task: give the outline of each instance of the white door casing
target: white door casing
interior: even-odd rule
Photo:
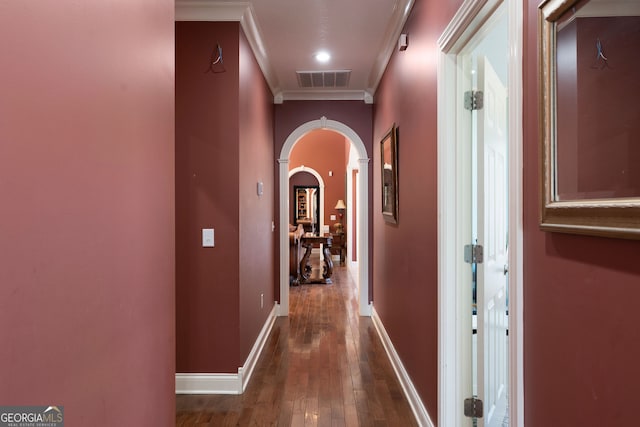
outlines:
[[[288,168],[289,158],[292,148],[304,135],[313,130],[318,129],[332,130],[341,134],[351,141],[353,147],[357,152],[359,170],[357,187],[358,199],[357,197],[358,208],[356,249],[358,254],[358,273],[357,277],[359,301],[359,315],[364,316],[371,316],[372,309],[369,294],[369,260],[368,205],[369,201],[368,182],[368,166],[369,160],[365,146],[358,134],[346,125],[340,122],[321,117],[320,119],[307,122],[295,129],[287,138],[280,152],[278,173],[279,177],[279,210],[280,214],[279,227],[280,257],[280,301],[278,305],[278,316],[288,316],[289,310],[289,249],[288,226],[290,221],[289,214],[289,184],[288,180],[289,172]]]
[[[469,174],[470,166],[469,159],[464,159],[468,146],[468,136],[461,121],[460,107],[463,102],[456,96],[464,79],[459,54],[474,35],[479,32],[487,19],[500,4],[501,0],[465,0],[438,41],[441,52],[438,61],[438,196],[439,224],[438,228],[439,344],[438,404],[439,424],[445,426],[456,426],[470,425],[470,420],[462,415],[462,403],[468,388],[463,379],[468,360],[463,353],[469,350],[466,339],[460,335],[467,329],[468,296],[462,290],[468,283],[469,265],[461,262],[464,244],[470,243],[468,226],[457,212],[470,208],[467,195],[461,188],[470,184]],[[508,176],[509,294],[509,415],[510,425],[520,426],[524,424],[522,309],[522,153],[522,38],[523,2],[505,2],[508,18],[508,86],[509,98],[508,117],[509,129]]]
[[[325,185],[321,175],[314,169],[309,167],[302,166],[291,169],[288,174],[288,180],[297,173],[304,172],[308,173],[312,175],[317,179],[319,187],[319,226],[319,230],[321,233],[324,228],[325,223],[324,212],[325,198],[324,200],[325,192]]]

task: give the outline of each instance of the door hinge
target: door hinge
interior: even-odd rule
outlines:
[[[464,94],[464,105],[465,109],[470,110],[479,110],[483,108],[483,91],[466,91]]]
[[[482,418],[483,414],[483,404],[482,400],[481,400],[474,396],[475,397],[464,399],[464,415],[467,417]]]
[[[467,263],[483,263],[483,249],[482,245],[469,244],[464,246],[464,261]]]

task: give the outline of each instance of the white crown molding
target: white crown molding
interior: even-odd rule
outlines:
[[[199,0],[175,0],[175,21],[240,21],[242,18],[246,9],[250,6],[250,2],[226,2]]]
[[[394,347],[392,342],[385,329],[383,324],[374,307],[371,307],[372,315],[371,313],[372,320],[398,379],[407,398],[418,423],[420,426],[431,427],[436,427],[432,421],[428,412],[422,402],[415,388]]]
[[[238,369],[238,374],[220,373],[176,373],[175,378],[175,382],[176,394],[242,394],[246,388],[254,370],[261,353],[272,329],[278,312],[278,305],[275,303],[254,345],[243,366]]]
[[[386,29],[383,43],[368,79],[369,87],[365,90],[337,91],[281,91],[277,76],[269,60],[260,28],[251,2],[246,1],[175,0],[175,21],[184,21],[240,22],[242,28],[255,57],[274,98],[274,104],[280,104],[286,100],[359,100],[369,104],[373,104],[373,97],[390,59],[397,46],[398,38],[409,15],[415,0],[399,0],[394,10]]]
[[[277,76],[269,60],[259,26],[255,17],[255,13],[250,3],[244,13],[240,22],[251,48],[267,83],[273,95],[280,90]]]
[[[240,22],[242,28],[272,94],[278,93],[279,89],[279,83],[276,75],[268,59],[260,29],[252,6],[250,2],[235,1],[229,2],[198,0],[176,0],[175,5],[175,21],[200,21],[223,22]]]
[[[374,94],[384,73],[390,59],[397,46],[399,37],[407,20],[415,0],[399,0],[395,8],[387,26],[383,40],[383,45],[379,48],[379,53],[377,57],[368,80],[369,87],[366,92]]]
[[[288,100],[354,100],[363,101],[368,104],[373,104],[373,98],[368,91],[360,90],[337,90],[333,91],[329,90],[316,91],[310,90],[296,90],[294,91],[286,91],[278,92],[274,97],[274,103],[281,103]]]

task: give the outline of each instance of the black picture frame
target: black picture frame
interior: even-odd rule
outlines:
[[[398,207],[399,203],[398,192],[398,163],[397,136],[398,130],[395,122],[381,140],[380,144],[381,188],[382,215],[385,221],[392,224],[398,224]]]

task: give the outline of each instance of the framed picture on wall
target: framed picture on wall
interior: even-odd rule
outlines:
[[[381,156],[381,179],[382,215],[386,222],[396,224],[398,223],[398,172],[397,149],[397,128],[394,122],[391,128],[382,139],[380,144]]]

